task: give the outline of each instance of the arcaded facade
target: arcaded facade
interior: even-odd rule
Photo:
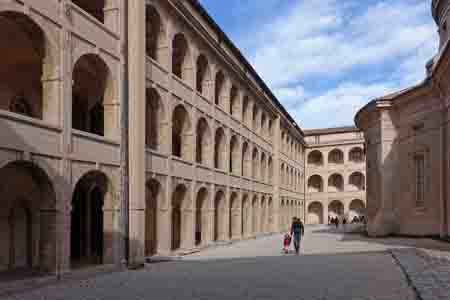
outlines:
[[[440,42],[439,53],[426,64],[427,72],[426,79],[417,85],[397,93],[373,100],[359,111],[355,119],[357,126],[364,131],[366,141],[367,163],[367,202],[368,230],[370,235],[379,236],[392,234],[449,236],[450,227],[449,221],[450,213],[450,196],[449,192],[450,174],[449,156],[450,142],[449,112],[450,96],[450,51],[449,40],[450,0],[432,0],[432,13],[438,27]]]
[[[338,217],[341,221],[345,218],[350,221],[365,214],[366,200],[365,190],[366,176],[364,145],[363,133],[355,127],[342,127],[338,128],[305,130],[305,140],[307,144],[305,161],[306,171],[306,224],[327,224],[331,218]]]
[[[304,218],[305,143],[303,133],[238,50],[195,0],[128,0],[128,46],[124,52],[125,0],[13,0],[0,2],[0,133],[0,190],[3,196],[0,213],[0,271],[10,272],[19,269],[34,269],[50,272],[65,272],[85,265],[116,264],[122,262],[121,191],[121,116],[124,80],[128,79],[129,127],[130,261],[139,264],[148,256],[173,254],[207,246],[219,242],[242,239],[287,229],[293,215]],[[128,68],[124,69],[124,58],[128,58]]]

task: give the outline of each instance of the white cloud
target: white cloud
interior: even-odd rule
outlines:
[[[381,0],[368,2],[359,0],[320,0],[302,0],[295,3],[288,15],[279,17],[261,27],[257,33],[250,32],[246,40],[252,61],[256,69],[274,90],[279,99],[300,123],[308,127],[341,125],[352,123],[353,113],[372,98],[416,82],[425,76],[425,62],[436,52],[436,29],[430,15],[431,0]],[[328,81],[327,90],[313,90],[311,82],[318,81]],[[304,102],[304,97],[309,97],[308,101]]]

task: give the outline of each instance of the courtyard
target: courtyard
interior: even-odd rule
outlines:
[[[281,250],[282,235],[273,235],[208,249],[168,262],[147,264],[145,268],[135,271],[113,272],[75,280],[65,280],[16,294],[4,295],[3,299],[13,300],[38,299],[56,300],[65,299],[137,299],[319,299],[449,299],[448,288],[450,265],[448,252],[450,245],[445,243],[428,239],[409,239],[403,238],[369,239],[357,233],[344,233],[342,229],[337,229],[326,226],[307,227],[300,257],[293,254],[283,254]],[[353,231],[356,227],[349,227],[346,231]]]

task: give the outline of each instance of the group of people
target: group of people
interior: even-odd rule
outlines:
[[[345,227],[348,222],[346,217],[343,217],[340,221],[339,217],[335,216],[336,217],[330,217],[329,215],[328,220],[328,225],[332,225],[336,226],[337,229],[341,223],[344,227]],[[365,218],[362,214],[361,216],[354,216],[351,222],[351,224],[358,223],[364,223],[365,225]]]
[[[284,237],[283,244],[283,251],[288,254],[291,241],[293,240],[294,247],[295,249],[295,253],[298,255],[300,251],[301,240],[304,235],[304,226],[302,221],[298,217],[294,217],[290,228],[290,232],[287,232]]]

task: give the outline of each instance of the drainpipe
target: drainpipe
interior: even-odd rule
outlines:
[[[128,266],[129,260],[129,139],[128,135],[129,131],[129,102],[128,63],[128,0],[124,0],[124,6],[123,4],[124,13],[122,28],[123,39],[122,42],[122,52],[123,60],[122,71],[121,120],[121,145],[120,149],[121,169],[121,230],[122,236],[121,255],[122,264]]]

